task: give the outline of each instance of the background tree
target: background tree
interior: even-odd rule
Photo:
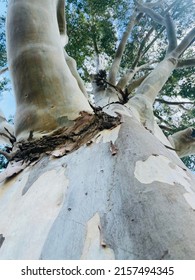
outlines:
[[[164,99],[166,92],[163,87],[170,77],[177,68],[185,69],[194,66],[194,50],[192,46],[195,36],[195,29],[189,25],[189,30],[178,35],[174,22],[181,21],[184,9],[192,11],[190,1],[156,2],[132,2],[121,1],[121,5],[112,1],[71,1],[67,7],[67,18],[70,36],[77,42],[77,49],[73,40],[69,52],[66,46],[68,42],[63,0],[48,0],[44,2],[25,0],[9,1],[7,19],[8,60],[16,97],[17,109],[15,120],[15,134],[2,115],[2,135],[10,144],[6,151],[0,151],[9,161],[8,167],[1,175],[0,211],[1,249],[1,258],[64,259],[193,259],[195,255],[195,219],[194,215],[195,203],[195,179],[178,157],[194,154],[195,148],[195,131],[192,126],[170,135],[168,141],[157,123],[153,111],[164,127],[168,120],[162,120],[159,110],[166,112],[165,104],[173,107],[172,101]],[[80,49],[80,66],[85,63],[82,73],[86,80],[92,79],[94,103],[90,104],[87,98],[87,92],[77,71],[74,59],[68,54],[72,50],[78,56],[76,52],[81,42],[86,42],[86,46]],[[87,74],[92,53],[96,62],[93,73]],[[88,31],[89,37],[85,35],[82,41],[75,30]],[[101,66],[101,57],[107,60],[106,69]],[[191,106],[190,94],[187,99],[188,104],[178,104],[184,106]],[[180,92],[175,91],[171,97]]]

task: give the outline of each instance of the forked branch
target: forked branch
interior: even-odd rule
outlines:
[[[191,29],[188,33],[183,39],[179,45],[174,49],[172,53],[171,53],[173,57],[178,58],[185,52],[187,48],[189,48],[194,41],[195,39],[195,27]]]
[[[174,50],[177,46],[177,41],[175,27],[174,23],[171,17],[168,12],[171,6],[167,9],[164,17],[157,13],[153,10],[150,8],[149,8],[147,4],[143,5],[136,1],[139,10],[147,15],[156,22],[161,25],[165,27],[166,27],[168,43],[169,45],[168,44],[167,54]]]

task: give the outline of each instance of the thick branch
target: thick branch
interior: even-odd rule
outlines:
[[[137,6],[140,12],[142,12],[146,14],[150,17],[156,22],[161,25],[166,26],[166,23],[164,17],[162,17],[162,16],[158,14],[153,10],[147,6],[145,5],[147,4],[143,5],[137,1],[135,1],[137,4]]]
[[[195,58],[191,58],[189,59],[183,60],[179,60],[177,64],[177,68],[184,68],[191,67],[195,66]]]
[[[136,94],[140,94],[143,95],[150,100],[151,104],[153,104],[159,92],[162,88],[172,73],[176,66],[176,61],[173,59],[164,59],[163,61],[159,63],[156,67],[148,76],[140,86],[138,89]]]
[[[173,50],[172,54],[175,58],[179,58],[192,43],[194,42],[195,38],[195,27],[193,28],[189,31],[189,32],[184,38],[174,51]]]
[[[144,64],[138,67],[133,68],[135,69],[130,69],[119,81],[117,85],[117,87],[122,89],[122,91],[133,78],[136,73],[141,70],[145,68],[154,63],[155,62],[150,62],[145,64]]]
[[[117,49],[115,57],[111,67],[108,80],[111,84],[115,84],[116,82],[116,78],[119,68],[122,58],[125,48],[128,39],[133,27],[134,27],[136,20],[136,12],[134,12],[130,19],[126,29],[124,33],[123,34],[122,38]]]
[[[148,75],[148,74],[145,75],[137,79],[132,81],[127,87],[128,94],[130,94],[133,90],[141,85],[141,84],[145,79]]]
[[[173,146],[177,152],[177,153],[181,158],[190,155],[195,154],[195,129],[192,127],[191,127],[184,130],[177,132],[174,134],[168,137],[170,142]]]
[[[94,114],[88,102],[81,89],[73,68],[68,65],[69,62],[74,64],[73,60],[64,59],[64,46],[67,42],[66,25],[64,13],[64,0],[31,1],[31,0],[20,1],[10,0],[8,5],[7,22],[7,41],[9,68],[12,78],[16,100],[16,109],[15,128],[17,140],[27,139],[30,130],[34,131],[34,137],[40,138],[43,135],[51,132],[61,127],[68,125],[81,115],[79,114],[83,111]],[[53,7],[56,2],[56,9]]]
[[[167,55],[168,54],[172,51],[177,47],[177,40],[176,36],[175,25],[173,20],[170,16],[168,12],[165,17],[166,27],[168,41],[169,45],[168,43]]]
[[[169,43],[168,47],[167,54],[174,50],[177,46],[177,40],[176,36],[175,27],[174,23],[168,12],[172,5],[167,9],[165,17],[163,17],[145,5],[142,5],[138,3],[138,6],[139,10],[145,13],[149,16],[156,22],[166,27],[168,41]]]

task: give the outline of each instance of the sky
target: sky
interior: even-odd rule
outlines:
[[[11,114],[13,116],[15,112],[15,100],[14,95],[12,89],[9,90],[11,91],[7,91],[3,92],[1,96],[0,97],[0,107],[4,113],[7,119],[8,118],[9,118]],[[6,6],[4,2],[0,1],[0,16],[5,14],[6,10]],[[8,71],[6,72],[0,76],[0,79],[3,79],[5,77],[9,79],[10,79],[9,73]],[[11,84],[9,86],[11,89]]]

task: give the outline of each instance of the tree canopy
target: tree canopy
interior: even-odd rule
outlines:
[[[128,24],[133,20],[133,12],[135,8],[133,1],[67,1],[67,22],[69,38],[69,43],[66,50],[76,59],[82,76],[85,81],[90,81],[89,75],[104,68],[108,73],[110,68],[118,47],[127,29]],[[125,44],[125,48],[121,59],[119,72],[117,78],[118,82],[121,76],[130,71],[136,67],[141,68],[131,78],[127,87],[129,90],[130,97],[135,94],[136,89],[153,68],[156,62],[161,61],[166,54],[166,51],[168,42],[166,28],[153,20],[146,15],[141,13],[137,15],[136,22],[129,33]],[[193,63],[191,67],[186,68],[178,67],[174,72],[162,89],[154,105],[154,109],[155,115],[163,129],[166,135],[188,127],[193,125],[195,116],[194,105],[194,94],[195,79]],[[195,16],[194,1],[190,0],[184,1],[157,1],[152,7],[156,12],[162,15],[169,12],[174,21],[177,39],[179,42],[193,26]],[[195,49],[193,45],[181,56],[182,60],[195,57]],[[183,159],[189,168],[194,169],[194,155]]]

